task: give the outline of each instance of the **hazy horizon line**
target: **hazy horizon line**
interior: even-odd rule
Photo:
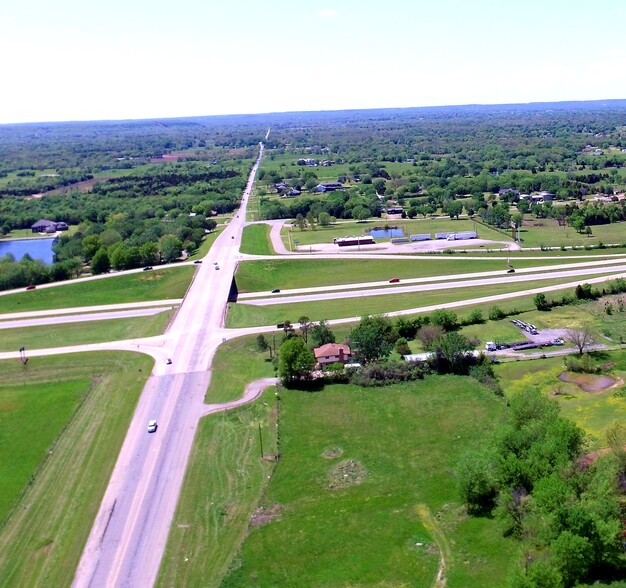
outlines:
[[[314,109],[255,112],[244,112],[209,114],[158,116],[153,116],[133,118],[97,118],[23,121],[15,122],[0,122],[0,126],[61,124],[133,122],[148,121],[194,119],[207,118],[244,117],[248,116],[253,117],[299,114],[381,111],[390,110],[414,110],[475,108],[529,106],[536,105],[553,105],[618,102],[626,102],[626,98],[605,98],[601,99],[573,99],[519,102],[446,104],[414,106],[389,106],[365,108]]]

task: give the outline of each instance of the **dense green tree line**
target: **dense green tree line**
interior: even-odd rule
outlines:
[[[589,468],[578,465],[584,446],[584,432],[572,422],[560,416],[558,404],[532,388],[517,394],[511,398],[508,420],[495,428],[483,449],[470,451],[460,463],[457,471],[461,492],[470,512],[477,514],[494,514],[501,519],[506,534],[519,538],[521,549],[519,565],[511,574],[511,585],[518,588],[572,586],[582,582],[611,579],[619,576],[625,571],[621,535],[623,530],[618,485],[619,463],[610,456],[599,460]]]

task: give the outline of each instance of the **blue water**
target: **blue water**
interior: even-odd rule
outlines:
[[[388,229],[373,229],[369,231],[370,236],[374,238],[389,238],[400,237],[404,236],[403,230],[399,228],[392,228]]]
[[[18,262],[25,254],[29,254],[33,259],[40,259],[47,264],[52,264],[54,255],[52,247],[54,241],[53,237],[49,239],[29,239],[9,241],[4,241],[0,240],[0,257],[10,253]]]

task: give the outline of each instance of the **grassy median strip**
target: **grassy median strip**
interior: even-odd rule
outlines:
[[[100,352],[30,359],[24,366],[18,361],[0,361],[2,373],[2,390],[7,401],[3,407],[12,423],[10,431],[13,443],[22,448],[25,441],[19,437],[27,430],[33,431],[26,443],[37,447],[29,450],[28,467],[19,475],[28,477],[21,495],[13,504],[13,510],[0,529],[0,579],[3,586],[66,586],[70,584],[131,419],[137,400],[152,366],[152,359],[139,354],[111,352]],[[2,468],[11,468],[6,475],[17,476],[18,463],[24,458],[24,449],[13,452],[0,462]],[[63,404],[58,409],[65,417],[53,417],[55,430],[47,430],[47,423],[56,409],[46,410],[46,406],[57,401]]]
[[[74,307],[113,304],[182,298],[187,291],[195,270],[194,266],[180,266],[182,267],[165,270],[156,269],[146,272],[107,277],[102,279],[33,290],[0,297],[0,314]]]
[[[262,255],[272,255],[276,253],[272,246],[270,236],[271,226],[266,224],[255,224],[244,227],[240,251],[245,254]]]
[[[22,347],[28,349],[38,349],[95,343],[153,336],[163,333],[175,311],[169,310],[152,316],[115,319],[109,320],[63,324],[60,316],[58,325],[48,325],[10,329],[4,329],[0,331],[0,351],[16,351]]]
[[[172,525],[157,585],[161,587],[184,586],[218,587],[246,535],[250,518],[260,499],[275,465],[272,461],[261,459],[259,426],[263,440],[263,452],[267,456],[276,454],[276,402],[274,391],[270,389],[258,402],[227,413],[211,415],[201,421],[184,481],[182,493]]]
[[[468,260],[458,257],[444,256],[431,259],[367,259],[282,259],[240,262],[236,277],[239,292],[269,292],[276,287],[282,290],[310,287],[319,287],[321,291],[325,286],[360,283],[374,281],[386,281],[392,278],[405,279],[456,275],[480,272],[499,271],[505,274],[508,268],[505,259]],[[569,258],[540,260],[527,259],[511,260],[510,264],[519,269],[544,266],[549,271],[551,266],[585,261]]]
[[[256,306],[243,303],[230,303],[227,321],[228,327],[244,327],[277,324],[286,321],[297,322],[299,317],[307,316],[313,321],[355,317],[355,320],[364,315],[371,315],[442,304],[471,299],[518,292],[520,297],[526,296],[529,289],[572,283],[575,279],[571,277],[555,280],[541,280],[525,282],[515,282],[463,288],[430,290],[429,291],[375,296],[369,297],[365,295],[339,299],[264,306]],[[482,307],[501,306],[499,301],[481,304]],[[561,296],[559,291],[545,294],[548,298]],[[595,276],[591,275],[580,279],[581,283]]]

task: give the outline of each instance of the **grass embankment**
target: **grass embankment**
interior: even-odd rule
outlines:
[[[538,389],[557,400],[561,406],[562,414],[577,423],[588,434],[589,450],[595,450],[607,446],[605,435],[606,429],[614,420],[623,421],[626,417],[626,399],[623,382],[626,377],[626,351],[613,351],[591,354],[597,363],[612,363],[609,373],[617,382],[616,386],[598,391],[584,391],[575,384],[561,381],[558,376],[566,369],[563,357],[551,357],[539,360],[505,363],[495,366],[496,373],[500,378],[506,396],[512,395],[519,391],[530,387]]]
[[[105,342],[155,336],[163,333],[175,311],[169,310],[152,316],[52,325],[0,330],[0,351],[16,351],[23,346],[27,350]]]
[[[552,280],[541,280],[525,282],[512,282],[462,288],[446,289],[443,283],[440,289],[420,292],[371,296],[355,296],[342,299],[258,306],[243,303],[230,303],[227,321],[229,327],[242,327],[278,324],[288,320],[295,323],[300,316],[307,316],[314,321],[354,317],[356,321],[361,316],[378,314],[455,302],[461,302],[470,299],[513,293],[516,297],[533,299],[526,292],[531,289],[575,282],[572,277]],[[492,306],[504,307],[506,301],[493,301],[471,306],[484,308],[485,313]],[[581,283],[595,276],[591,275],[580,280]],[[546,295],[559,296],[559,290]]]
[[[280,408],[281,460],[260,505],[277,517],[263,526],[252,529],[222,586],[404,585],[432,586],[440,563],[437,542],[444,535],[453,550],[446,567],[450,586],[503,585],[515,545],[502,537],[496,520],[484,518],[469,519],[459,501],[453,471],[460,454],[467,448],[481,444],[485,431],[503,416],[505,405],[468,378],[440,377],[406,385],[377,389],[362,389],[352,386],[330,386],[317,393],[284,391]],[[426,508],[434,513],[440,532],[436,537],[425,527],[419,513]],[[204,578],[212,578],[211,569],[206,569]],[[220,585],[218,577],[212,585]]]
[[[266,224],[257,224],[246,226],[243,231],[240,251],[245,254],[260,255],[272,255],[276,253],[272,246],[270,236],[271,226]]]
[[[248,383],[262,378],[275,376],[272,363],[265,360],[269,359],[269,350],[261,353],[258,349],[255,336],[248,336],[229,340],[218,348],[212,363],[212,369],[211,382],[204,401],[210,404],[227,402],[241,397]],[[282,341],[282,331],[273,340],[271,335],[265,335],[271,346],[275,340],[277,349]]]
[[[56,287],[26,291],[0,297],[0,314],[8,313],[86,306],[182,298],[186,292],[196,268],[192,266],[180,266],[182,267],[163,270],[156,269],[151,271],[117,276],[113,275],[102,279],[63,285]]]
[[[171,528],[157,586],[191,586],[218,587],[246,534],[249,519],[260,499],[275,464],[260,459],[259,424],[263,438],[264,455],[276,454],[275,403],[273,388],[262,397],[262,401],[233,411],[209,416],[201,421],[183,485],[183,490]]]
[[[67,586],[72,579],[132,416],[138,397],[152,366],[152,359],[138,354],[103,352],[96,354],[77,354],[44,358],[31,358],[24,367],[17,361],[1,361],[2,392],[9,401],[4,405],[11,427],[2,431],[10,435],[10,446],[17,447],[0,463],[0,467],[30,480],[8,519],[0,529],[0,579],[3,586]],[[66,417],[53,415],[57,408],[46,410],[56,397],[62,404],[59,409]],[[48,428],[48,421],[55,421],[54,428]],[[33,432],[25,441],[24,431]],[[19,483],[11,478],[10,483],[14,486]],[[19,464],[29,462],[24,468]]]
[[[216,239],[222,231],[224,227],[220,226],[214,230],[210,233],[206,235],[202,242],[200,246],[193,254],[194,255],[189,256],[188,260],[194,260],[203,258],[209,251]]]

